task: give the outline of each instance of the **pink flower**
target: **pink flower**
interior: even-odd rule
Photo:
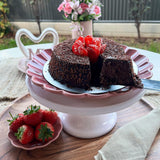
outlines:
[[[95,6],[94,11],[96,15],[97,15],[101,13],[101,10],[99,6]]]
[[[87,4],[85,3],[81,3],[80,6],[82,8],[83,12],[82,13],[86,11],[86,9],[88,9],[89,8]]]
[[[72,9],[69,2],[68,1],[65,5],[64,12],[68,13],[66,14],[71,14],[72,13]]]
[[[94,19],[98,20],[98,19],[101,15],[101,7],[100,9],[101,4],[100,0],[62,0],[64,1],[60,4],[58,8],[57,8],[59,12],[63,11],[65,16],[66,17],[71,20],[74,21],[80,22],[81,21],[88,19]],[[88,14],[85,14],[86,13]],[[84,16],[81,16],[82,15]]]
[[[63,2],[59,5],[58,10],[60,13],[64,8],[65,3]]]

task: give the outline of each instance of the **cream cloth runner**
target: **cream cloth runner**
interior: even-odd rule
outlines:
[[[21,72],[17,69],[17,66],[19,59],[15,58],[8,58],[10,59],[5,59],[1,60],[0,58],[0,111],[1,111],[7,107],[13,100],[24,95],[28,93],[28,90],[25,83],[25,74]]]
[[[14,98],[20,97],[28,92],[27,89],[25,82],[25,74],[21,72],[17,69],[17,65],[19,60],[17,59],[8,59],[6,60],[0,61],[0,85],[0,97],[1,99],[5,97]]]
[[[95,160],[144,160],[155,138],[155,137],[159,130],[160,126],[160,107],[157,107],[157,108],[153,110],[147,115],[127,124],[119,129],[115,132],[107,143],[99,150],[97,155],[95,156]]]

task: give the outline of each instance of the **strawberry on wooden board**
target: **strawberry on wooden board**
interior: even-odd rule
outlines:
[[[42,111],[43,115],[43,121],[51,123],[52,125],[56,123],[58,116],[57,112],[51,109],[49,110],[44,110]]]
[[[31,126],[27,125],[23,124],[25,125],[22,125],[18,130],[16,134],[15,132],[15,135],[20,142],[20,143],[25,144],[27,144],[31,142],[34,138],[34,130]]]
[[[33,105],[29,106],[23,113],[24,113],[24,120],[25,124],[32,125],[30,126],[35,126],[39,124],[42,120],[43,115],[41,111],[40,106],[35,106],[37,105],[34,106]]]
[[[35,133],[35,137],[38,141],[45,142],[46,142],[52,139],[54,135],[54,129],[53,125],[48,122],[41,122],[40,124],[36,126]]]
[[[9,126],[11,127],[9,127],[11,131],[16,132],[17,132],[18,128],[24,124],[24,115],[22,114],[17,114],[17,115],[13,117],[13,115],[9,112],[10,115],[12,119],[10,120],[6,120],[9,122]]]

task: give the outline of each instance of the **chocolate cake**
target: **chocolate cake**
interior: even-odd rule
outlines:
[[[72,53],[72,46],[74,42],[74,40],[70,40],[59,44],[56,46],[55,46],[49,65],[49,71],[52,77],[56,80],[62,83],[62,84],[66,84],[70,87],[76,87],[88,89],[90,87],[91,75],[90,62],[88,57],[86,57],[78,56]]]
[[[113,41],[106,39],[102,39],[103,44],[106,44],[106,47],[102,54],[100,54],[96,62],[91,62],[89,57],[87,56],[81,56],[77,55],[72,52],[72,47],[75,41],[76,40],[68,40],[61,43],[56,46],[55,46],[49,65],[49,71],[52,77],[56,80],[71,87],[76,87],[81,88],[88,89],[92,86],[103,87],[109,87],[109,85],[125,85],[129,86],[142,87],[141,81],[135,73],[134,74],[132,61],[129,56],[125,54],[124,50],[121,45]]]

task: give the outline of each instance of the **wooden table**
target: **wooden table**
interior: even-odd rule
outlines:
[[[13,147],[7,137],[8,128],[8,124],[7,119],[10,119],[9,112],[9,111],[14,114],[21,112],[29,105],[31,104],[35,104],[39,105],[29,94],[15,101],[15,103],[7,108],[0,116],[0,124],[1,122],[0,129],[0,159],[3,160],[17,160],[15,159],[24,160],[48,160],[52,159],[61,160],[71,160],[69,159],[76,160],[91,160],[95,158],[93,158],[97,153],[97,152],[108,140],[117,129],[131,121],[137,119],[137,118],[147,114],[151,109],[151,107],[143,102],[141,101],[138,102],[134,104],[134,105],[119,112],[118,113],[118,118],[117,123],[113,130],[111,132],[104,136],[98,138],[90,139],[80,139],[69,135],[63,131],[61,133],[58,139],[46,147],[41,149],[36,149],[31,151],[27,151]],[[158,160],[160,156],[159,147],[160,136],[158,134],[149,154],[146,160],[151,160],[154,156]]]
[[[94,159],[94,155],[96,155],[98,150],[103,147],[103,146],[117,129],[131,121],[143,116],[150,112],[152,108],[148,105],[141,101],[137,102],[133,105],[123,110],[118,112],[118,117],[117,124],[111,132],[104,136],[98,138],[90,139],[80,139],[69,135],[63,131],[60,135],[58,139],[46,147],[45,148],[28,151],[23,150],[13,147],[7,137],[8,128],[8,124],[7,119],[9,119],[9,110],[13,113],[18,113],[24,110],[25,107],[31,104],[38,104],[28,93],[26,96],[20,97],[11,105],[6,108],[0,115],[0,123],[1,121],[0,130],[0,160],[17,160],[15,159],[24,160],[48,160],[52,159],[59,160],[90,160]],[[160,74],[160,65],[159,61],[160,59],[160,55],[156,54],[156,53],[140,50],[141,53],[147,56],[154,65],[153,74],[152,79],[160,80]],[[146,159],[149,160],[159,160],[160,154],[160,134],[158,133],[149,153]],[[16,55],[17,57],[22,56],[20,53],[16,54],[17,48],[12,49],[0,51],[0,60]],[[154,102],[154,94],[150,94],[152,97]],[[14,54],[11,55],[13,52],[14,49]]]

